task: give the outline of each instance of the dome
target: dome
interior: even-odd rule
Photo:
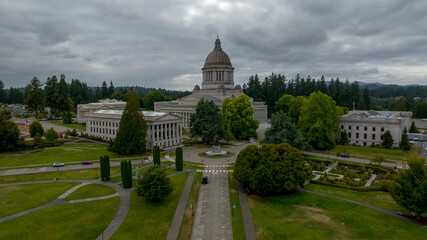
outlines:
[[[215,47],[211,53],[206,57],[205,64],[205,68],[206,66],[217,65],[223,65],[232,66],[231,63],[229,56],[222,50],[221,46],[221,42],[219,38],[217,38],[215,42]]]

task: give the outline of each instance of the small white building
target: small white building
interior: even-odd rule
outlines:
[[[368,146],[374,144],[381,144],[382,142],[381,136],[388,130],[390,131],[394,141],[394,146],[398,146],[405,128],[409,131],[412,122],[411,120],[412,112],[376,111],[371,110],[367,111],[354,110],[342,116],[340,126],[342,131],[346,131],[348,136],[349,144],[354,144],[364,146]]]
[[[114,99],[106,99],[102,100],[99,100],[99,101],[95,103],[83,104],[78,104],[77,107],[77,119],[78,123],[85,123],[86,121],[86,114],[92,112],[94,112],[98,110],[124,110],[126,105],[126,102],[121,101]]]
[[[173,114],[161,112],[142,111],[143,115],[148,127],[146,141],[146,148],[151,149],[155,146],[159,146],[162,148],[167,148],[181,146],[183,142],[182,133],[182,117]],[[118,131],[123,110],[100,110],[92,112],[86,112],[86,131],[89,136],[99,137],[105,140],[114,140]]]

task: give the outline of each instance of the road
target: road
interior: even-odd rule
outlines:
[[[195,217],[191,239],[193,240],[204,239],[232,239],[232,229],[230,209],[229,194],[226,161],[223,159],[210,159],[211,161],[205,167],[204,175],[208,177],[208,184],[201,185]]]

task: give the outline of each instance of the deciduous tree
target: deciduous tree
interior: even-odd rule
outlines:
[[[203,141],[207,143],[214,141],[214,139],[222,139],[224,136],[224,122],[221,116],[219,107],[212,101],[206,100],[202,98],[196,106],[196,112],[191,116],[190,121],[190,132],[192,136],[202,136]]]
[[[318,149],[332,149],[335,145],[335,137],[340,134],[339,122],[340,124],[340,117],[343,113],[341,108],[337,106],[334,100],[329,96],[320,92],[313,92],[310,96],[307,102],[303,106],[301,110],[301,115],[298,126],[300,131],[307,141],[314,147]]]
[[[424,166],[425,160],[422,156],[412,156],[407,159],[409,169],[405,170],[400,170],[398,175],[390,190],[392,196],[396,201],[397,203],[411,212],[416,213],[417,218],[421,218],[422,213],[426,212],[427,208],[427,169],[425,165]]]
[[[19,141],[19,134],[20,132],[15,122],[8,120],[0,111],[0,152],[7,151],[9,151],[13,149],[18,145]]]
[[[166,175],[164,166],[150,166],[147,170],[138,181],[138,186],[136,191],[138,195],[143,197],[151,201],[159,201],[167,196],[172,193],[173,189],[170,179]]]
[[[161,92],[157,91],[151,91],[153,92],[149,92],[143,99],[144,107],[148,109],[149,110],[154,110],[154,103],[156,102],[167,101],[167,99]]]
[[[48,142],[50,142],[54,140],[58,139],[58,133],[52,128],[50,128],[45,134],[45,136]]]
[[[41,135],[39,136],[43,136],[44,132],[44,129],[40,122],[38,120],[34,120],[34,122],[33,120],[29,126],[29,128],[30,136],[34,138],[38,132]]]

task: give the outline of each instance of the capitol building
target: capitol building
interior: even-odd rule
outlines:
[[[197,85],[193,88],[192,94],[174,101],[168,102],[155,102],[154,106],[155,111],[169,113],[183,117],[183,125],[185,128],[189,128],[191,115],[195,114],[195,109],[198,102],[202,99],[214,101],[213,102],[221,108],[224,99],[237,97],[243,93],[241,86],[234,84],[234,68],[231,63],[229,56],[222,50],[220,38],[217,38],[215,42],[215,46],[212,52],[209,53],[202,68],[203,78],[201,86]],[[267,106],[262,102],[255,102],[251,99],[254,110],[254,118],[258,120],[261,123],[267,122]]]

